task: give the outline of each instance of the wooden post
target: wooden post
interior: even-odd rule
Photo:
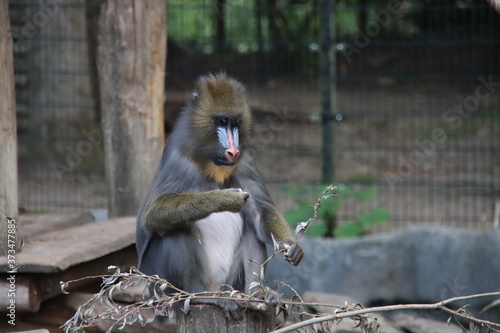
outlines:
[[[276,320],[275,309],[271,307],[268,311],[264,312],[254,310],[246,309],[241,320],[237,320],[230,318],[226,318],[222,309],[216,305],[206,304],[192,304],[187,315],[179,309],[176,310],[177,333],[209,332],[228,333],[266,333],[275,329],[275,322]]]
[[[14,72],[13,63],[13,42],[10,27],[10,19],[8,9],[8,0],[0,0],[0,71],[1,75],[0,82],[0,213],[17,221],[18,213],[17,158],[17,146],[15,92]],[[7,249],[14,249],[8,245],[15,244],[15,251],[19,250],[20,238],[15,232],[15,238],[9,237],[7,232],[14,224],[0,215],[0,255],[3,255]]]
[[[155,172],[164,144],[163,106],[164,102],[164,72],[166,57],[166,2],[162,0],[106,0],[102,5],[99,23],[98,52],[98,65],[104,138],[105,162],[108,189],[109,213],[110,217],[129,215],[135,215]]]
[[[26,276],[21,275],[17,276],[12,280],[8,280],[11,278],[11,274],[0,274],[0,290],[5,292],[0,294],[0,303],[3,309],[7,308],[11,302],[12,297],[8,291],[13,290],[12,283],[15,287],[15,300],[16,310],[20,312],[37,312],[40,308],[42,297],[39,292],[39,290],[36,286],[37,283],[32,279]]]

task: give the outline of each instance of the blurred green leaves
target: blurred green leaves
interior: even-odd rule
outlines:
[[[324,200],[320,209],[317,221],[312,224],[307,232],[308,236],[319,237],[357,237],[365,235],[376,225],[381,224],[387,224],[391,215],[388,211],[380,207],[376,207],[364,208],[358,211],[354,212],[354,218],[344,221],[338,221],[339,212],[344,207],[351,207],[366,206],[377,198],[379,193],[379,188],[376,186],[364,186],[352,184],[336,184],[337,188],[336,195]],[[296,202],[295,207],[286,213],[285,217],[292,227],[301,222],[308,220],[313,214],[312,202],[321,195],[321,193],[327,185],[323,184],[316,186],[307,185],[302,183],[290,183],[280,187],[282,191]]]

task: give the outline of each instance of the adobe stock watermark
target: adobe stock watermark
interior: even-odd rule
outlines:
[[[252,137],[252,147],[249,148],[249,154],[255,158],[257,151],[262,149],[263,146],[268,145],[275,142],[278,134],[284,132],[292,120],[298,117],[294,114],[289,113],[287,109],[284,107],[281,109],[276,109],[269,113],[266,117],[265,123],[267,126]],[[291,144],[289,141],[285,146]]]
[[[16,277],[17,271],[20,266],[20,263],[17,256],[18,244],[21,243],[19,239],[21,236],[17,227],[15,220],[0,213],[0,219],[2,219],[2,226],[6,221],[6,227],[1,238],[5,252],[7,266],[6,277],[7,287],[5,295],[0,296],[7,300],[7,305],[5,309],[0,309],[0,312],[6,312],[7,320],[8,325],[16,326]]]
[[[372,20],[366,23],[363,31],[358,29],[356,37],[354,39],[353,44],[341,43],[342,47],[338,49],[344,56],[348,63],[351,63],[353,55],[361,53],[361,50],[367,47],[372,41],[375,38],[380,34],[382,29],[388,26],[393,20],[395,18],[401,17],[411,9],[411,2],[396,0],[389,0],[386,8],[377,12],[375,20]]]
[[[314,242],[314,247],[310,247],[305,249],[313,253],[307,253],[307,260],[303,260],[298,266],[292,269],[287,269],[278,274],[278,281],[283,281],[294,290],[298,289],[302,285],[307,285],[307,281],[311,278],[311,272],[317,272],[322,270],[328,258],[332,256],[334,249],[333,247],[328,245],[328,242],[318,241],[320,242]]]
[[[60,182],[63,180],[63,175],[71,172],[80,166],[85,158],[91,155],[98,146],[100,146],[103,139],[103,132],[99,129],[95,128],[90,130],[84,129],[81,133],[86,138],[81,140],[74,146],[67,144],[65,147],[66,155],[63,163],[54,160],[51,164],[51,167]]]
[[[37,36],[41,29],[46,26],[51,19],[60,11],[62,0],[37,0],[38,5],[37,9],[34,13],[30,18],[23,17],[24,24],[22,26],[19,33],[11,32],[16,41],[14,44],[14,51],[19,51],[24,45],[26,41],[32,40],[36,36]]]
[[[100,128],[84,129],[80,132],[83,137],[76,145],[67,144],[65,147],[65,156],[64,161],[52,161],[51,167],[60,182],[63,180],[63,175],[75,171],[82,163],[86,159],[94,152],[96,148],[101,146],[105,136],[111,132],[111,127],[106,124],[102,124],[104,130]],[[137,114],[141,114],[141,108],[143,104],[150,103],[151,98],[146,86],[155,87],[152,89],[159,89],[163,87],[165,78],[165,73],[156,71],[153,66],[149,66],[146,71],[149,82],[140,88],[134,90],[128,99],[124,102],[126,107],[137,111]],[[113,112],[123,112],[118,109]]]
[[[425,161],[435,154],[438,145],[445,142],[448,138],[447,131],[455,130],[462,126],[465,119],[468,119],[480,107],[481,103],[489,99],[491,95],[500,88],[500,81],[493,81],[492,73],[486,77],[480,76],[476,79],[480,82],[476,86],[473,93],[467,96],[460,102],[453,105],[449,108],[445,110],[441,117],[442,126],[436,127],[432,129],[429,139],[422,140],[414,139],[415,147],[406,155],[398,154],[398,164],[396,172],[389,172],[384,175],[384,179],[393,191],[396,184],[403,182],[413,175],[416,171],[424,165]]]
[[[307,257],[296,267],[292,269],[287,269],[280,273],[278,281],[282,281],[286,283],[287,286],[292,288],[292,292],[297,289],[302,285],[307,285],[307,281],[311,278],[311,272],[315,272],[322,271],[329,258],[330,260],[335,248],[327,241],[317,241],[311,242],[307,241],[307,246],[303,244],[304,248],[307,253]],[[342,191],[346,190],[345,184],[341,183],[331,187],[331,192],[326,192],[330,186],[326,188],[319,198],[317,199],[317,203],[324,200],[328,199],[328,197],[337,197]],[[307,221],[309,227],[314,224],[319,223],[324,223],[322,220],[318,221],[318,215],[321,210],[321,205],[315,204],[311,209],[311,219]],[[308,233],[302,228],[298,233],[296,228],[296,236],[300,244],[302,239],[306,240],[304,236]],[[307,222],[305,220],[297,225]]]
[[[452,283],[450,280],[444,280],[445,286],[442,290],[440,295],[441,299],[445,300],[444,299],[456,297],[464,295],[464,293],[467,289],[467,285],[460,282],[458,277],[455,277]]]

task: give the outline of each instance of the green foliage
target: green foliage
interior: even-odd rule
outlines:
[[[347,221],[341,225],[337,225],[337,215],[342,205],[348,202],[365,203],[369,202],[377,198],[379,189],[377,186],[361,187],[354,185],[349,185],[339,184],[336,191],[337,195],[324,200],[320,209],[317,222],[313,223],[307,232],[308,236],[319,237],[323,236],[330,237],[356,237],[364,235],[375,225],[388,223],[390,214],[387,210],[377,207],[357,212],[353,220]],[[297,203],[295,208],[287,212],[285,216],[290,225],[294,226],[301,222],[308,220],[311,216],[313,211],[311,203],[314,197],[318,197],[327,185],[321,185],[313,188],[304,184],[296,183],[281,186],[281,190],[285,192],[288,196],[294,198]]]
[[[235,57],[245,54],[258,57],[253,61],[264,62],[288,74],[317,75],[320,52],[320,15],[322,8],[320,1],[294,1],[235,0],[218,2],[211,0],[168,0],[167,19],[167,30],[170,43],[187,55],[229,55]],[[417,1],[408,6],[402,2],[397,6],[397,15],[388,9],[392,6],[386,1],[363,2],[351,0],[338,0],[334,4],[335,44],[347,46],[356,45],[357,53],[360,42],[367,47],[373,40],[409,43],[413,40],[419,42],[434,39],[456,40],[466,32],[468,37],[488,40],[495,37],[494,32],[495,12],[486,5],[464,0],[450,1],[437,7],[428,1]],[[404,53],[396,53],[390,57],[403,57]],[[464,24],[463,17],[468,17],[468,24]],[[217,10],[217,3],[224,5]],[[284,60],[293,58],[293,62]],[[474,26],[473,30],[468,28]]]
[[[279,5],[260,1],[233,0],[225,3],[224,10],[225,42],[229,48],[242,53],[259,51],[259,43],[265,52],[272,51],[278,42],[288,50],[299,49],[303,51],[311,47],[317,47],[320,30],[320,20],[319,15],[321,8],[318,1],[313,1],[295,4],[291,1],[286,1]],[[215,20],[216,16],[214,0],[169,0],[167,13],[168,35],[182,48],[210,53],[215,52],[214,43],[216,36]],[[339,1],[335,7],[336,39],[350,41],[358,36],[365,27],[361,27],[359,22],[360,10],[356,2],[346,1]],[[387,33],[406,36],[407,27],[399,27],[404,20],[392,20],[382,29],[381,34]],[[378,12],[387,8],[386,3],[367,7],[368,20],[375,23],[378,19]]]
[[[484,110],[482,114],[480,115],[486,120],[496,122],[500,122],[500,108],[491,108]]]
[[[211,0],[193,0],[189,1],[181,0],[169,0],[167,13],[168,35],[181,47],[190,52],[197,52],[201,51],[207,55],[215,51],[215,43],[222,42],[226,44],[224,46],[240,53],[254,52],[258,51],[257,29],[258,19],[254,2],[243,0],[234,0],[225,3],[224,12],[225,41],[217,41],[215,20],[216,20],[215,2]],[[267,33],[267,28],[263,31]]]
[[[364,235],[370,228],[377,224],[386,224],[390,216],[390,213],[384,209],[380,208],[373,208],[366,212],[359,212],[356,216],[354,221],[349,221],[343,225],[335,229],[334,233],[336,237],[351,237]]]

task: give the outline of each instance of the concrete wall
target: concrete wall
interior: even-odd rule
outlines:
[[[266,280],[279,280],[289,284],[300,293],[308,290],[348,295],[358,300],[366,306],[375,303],[415,303],[434,302],[461,295],[500,291],[500,230],[490,231],[476,231],[461,229],[451,229],[422,227],[391,234],[354,239],[301,239],[306,254],[302,263],[296,267],[289,266],[279,255],[269,263],[266,274]],[[475,312],[496,298],[486,298],[479,300],[453,304],[459,306],[472,303]],[[495,307],[496,316],[500,317],[500,309]]]

